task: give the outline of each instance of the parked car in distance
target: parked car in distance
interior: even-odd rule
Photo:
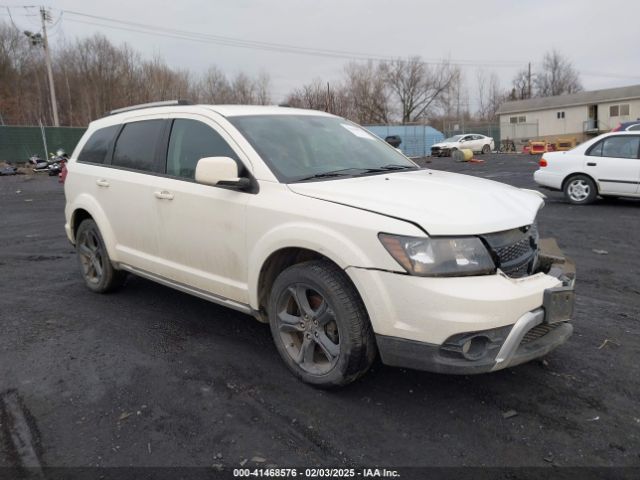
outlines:
[[[539,168],[534,174],[534,181],[542,187],[563,191],[567,200],[574,204],[590,204],[599,196],[628,197],[640,197],[640,131],[618,131],[604,134],[577,146],[570,151],[545,153],[539,161]]]
[[[461,149],[470,149],[475,153],[488,153],[495,150],[494,138],[479,134],[462,134],[453,136],[433,145],[431,148],[431,155],[436,157],[447,156],[451,156],[453,151]]]
[[[69,240],[75,245],[84,282],[93,292],[104,293],[122,286],[128,272],[242,312],[269,324],[275,345],[286,366],[301,380],[320,387],[342,386],[364,375],[378,354],[385,364],[455,374],[491,372],[545,355],[572,335],[574,268],[552,240],[539,240],[535,217],[544,204],[541,194],[484,179],[421,168],[391,146],[350,121],[322,112],[281,107],[188,105],[173,102],[127,108],[92,122],[67,163],[65,229]]]
[[[618,125],[618,126],[611,130],[612,132],[623,131],[640,131],[640,119],[638,119],[634,121],[623,122]]]

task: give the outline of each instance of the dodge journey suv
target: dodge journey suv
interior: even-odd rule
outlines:
[[[119,288],[130,273],[251,315],[269,324],[276,348],[289,369],[303,381],[323,387],[345,385],[364,374],[378,355],[388,365],[454,374],[490,372],[538,358],[564,342],[572,334],[574,268],[552,239],[540,240],[535,219],[544,202],[541,194],[470,176],[423,169],[389,145],[352,122],[326,113],[282,107],[189,105],[179,101],[125,108],[92,122],[69,161],[66,183],[66,234],[76,248],[84,280],[91,291],[102,293]]]

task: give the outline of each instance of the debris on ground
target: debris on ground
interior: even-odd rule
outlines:
[[[514,417],[518,415],[518,412],[512,409],[502,413],[504,419],[508,419]]]
[[[607,255],[609,252],[607,250],[597,249],[592,249],[592,253],[593,252],[600,255]]]
[[[620,344],[613,340],[609,339],[605,339],[602,343],[598,348],[599,351],[609,344],[615,345],[616,346],[620,346]]]
[[[124,420],[134,414],[131,412],[124,412],[119,416],[118,420],[120,421]]]
[[[0,167],[0,176],[7,176],[16,175],[18,172],[16,167],[8,166],[4,166]]]
[[[266,460],[264,457],[259,456],[255,456],[251,458],[251,462],[259,463],[263,463],[267,461]]]
[[[592,418],[585,420],[588,422],[597,421],[601,418],[598,416],[596,416]]]

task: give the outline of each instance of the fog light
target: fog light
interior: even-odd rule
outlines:
[[[486,354],[489,341],[488,337],[480,335],[479,336],[475,336],[466,341],[462,346],[462,353],[464,357],[468,360],[477,360],[481,358]]]

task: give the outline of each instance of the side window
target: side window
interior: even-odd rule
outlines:
[[[625,158],[631,158],[635,159],[638,158],[638,153],[640,145],[640,136],[632,135],[626,136],[614,136],[604,139],[603,143],[602,156],[606,157]]]
[[[640,124],[635,124],[637,125],[633,125],[630,127],[626,129],[629,131],[640,131]]]
[[[605,143],[602,141],[600,141],[587,152],[588,157],[589,156],[602,156],[603,144]]]
[[[176,119],[173,124],[169,144],[167,159],[166,174],[191,179],[195,178],[196,164],[201,158],[219,156],[230,157],[240,163],[237,156],[225,140],[211,127],[199,121],[188,119]],[[240,173],[242,176],[242,167],[239,163]]]
[[[99,164],[103,164],[112,142],[120,127],[120,125],[115,125],[97,130],[92,134],[83,147],[78,157],[78,162],[83,162]]]
[[[146,120],[127,123],[124,127],[116,142],[112,163],[113,165],[142,171],[157,172],[156,149],[166,121],[160,120]]]

